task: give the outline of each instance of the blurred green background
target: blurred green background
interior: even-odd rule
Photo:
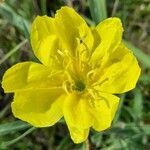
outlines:
[[[37,61],[33,54],[29,42],[30,26],[34,18],[38,15],[43,15],[54,16],[56,10],[65,5],[71,6],[83,16],[89,25],[93,26],[102,20],[108,17],[115,16],[119,17],[122,21],[125,29],[124,38],[126,45],[133,51],[137,58],[142,69],[142,73],[135,89],[123,95],[120,95],[121,99],[119,109],[114,120],[111,128],[105,131],[99,133],[91,130],[88,142],[76,145],[70,139],[68,130],[63,120],[51,127],[47,128],[42,128],[36,129],[25,123],[14,118],[11,112],[10,104],[12,100],[12,94],[4,94],[3,90],[0,86],[0,149],[17,150],[85,150],[83,149],[100,150],[150,150],[150,1],[148,0],[69,0],[5,0],[3,3],[2,0],[0,2],[0,82],[4,73],[7,69],[18,62],[30,60]]]

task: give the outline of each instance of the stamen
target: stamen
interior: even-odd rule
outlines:
[[[91,77],[94,73],[95,71],[95,69],[91,70],[87,73],[87,79],[91,79]]]
[[[63,82],[63,88],[69,96],[70,92],[71,88],[69,84],[71,83],[67,80]],[[70,89],[70,90],[69,91],[69,89]]]
[[[85,48],[85,50],[82,50],[79,54],[79,50],[77,50],[77,54],[75,54],[79,57],[80,56],[85,52],[86,52],[88,57],[89,57],[89,53],[90,51],[87,45],[84,40],[86,36],[82,37],[77,38],[78,42],[79,40],[79,45],[82,44],[83,44],[83,45]]]
[[[93,88],[90,87],[90,89],[88,89],[89,94],[95,99],[99,99],[100,96],[97,90]]]
[[[93,97],[94,100],[95,98],[95,96],[92,90],[90,89],[87,90],[89,94]]]
[[[99,85],[100,85],[109,80],[108,78],[104,79],[102,81],[93,83],[91,86],[93,87]]]
[[[63,52],[58,49],[57,52],[57,53],[63,57],[65,56]]]

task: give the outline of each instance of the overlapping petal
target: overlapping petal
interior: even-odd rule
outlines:
[[[119,102],[119,98],[111,94],[104,93],[100,92],[99,94],[99,96],[100,94],[99,99],[95,99],[93,103],[94,103],[91,107],[91,115],[93,116],[94,122],[92,127],[96,130],[99,131],[105,130],[105,129],[109,128],[115,115],[116,111],[118,107]]]
[[[107,93],[122,93],[130,90],[134,88],[136,84],[140,74],[141,70],[136,59],[133,54],[124,44],[120,44],[118,48],[111,53],[110,53],[106,59],[103,63],[103,65],[100,69],[99,67],[99,75],[97,73],[97,78],[99,77],[99,79],[96,84],[97,84],[96,89]]]
[[[54,59],[52,57],[56,54],[58,47],[59,49],[58,38],[56,34],[56,31],[54,22],[54,18],[52,18],[45,16],[41,16],[43,17],[38,16],[34,21],[31,28],[31,43],[34,53],[39,60],[45,65],[47,66],[51,66],[53,63]]]
[[[90,127],[92,125],[93,121],[92,122],[93,118],[89,115],[90,108],[89,107],[88,101],[87,100],[82,98],[80,95],[72,93],[73,94],[68,95],[68,97],[66,97],[66,99],[64,103],[63,108],[64,117],[68,126],[73,127],[79,128],[82,129],[86,129]]]
[[[75,93],[71,93],[73,94],[68,95],[65,100],[63,107],[63,111],[64,117],[68,127],[70,134],[70,135],[72,139],[75,143],[80,143],[86,140],[88,136],[89,132],[89,128],[91,127],[93,123],[93,119],[90,113],[90,106],[88,100]]]
[[[99,34],[101,39],[101,43],[97,47],[93,53],[91,59],[93,65],[94,63],[94,65],[98,63],[99,65],[102,61],[101,60],[105,58],[102,58],[108,54],[108,53],[113,51],[116,47],[117,48],[120,43],[121,43],[122,39],[123,28],[120,19],[113,17],[115,18],[109,18],[105,20],[98,24],[96,28],[95,28],[98,33]]]
[[[52,72],[50,68],[45,67],[44,65],[32,62],[22,62],[24,63],[19,63],[15,65],[6,71],[3,77],[2,86],[4,88],[5,92],[14,92],[19,90],[23,90],[40,89],[58,88],[61,86],[64,79],[62,74],[58,73],[54,73],[55,75],[54,77]]]
[[[42,17],[38,16],[34,21],[32,25],[31,32],[31,44],[34,52],[37,57],[44,65],[49,66],[56,65],[56,61],[53,57],[57,54],[58,50],[62,51],[63,54],[72,55],[73,57],[78,55],[83,55],[83,51],[90,51],[87,53],[90,53],[94,43],[93,35],[91,30],[81,16],[77,14],[74,10],[68,7],[63,7],[59,10],[58,10],[54,18],[43,16]],[[89,57],[86,53],[86,57],[85,55],[84,58]]]
[[[64,97],[65,97],[60,90],[54,89],[50,90],[48,89],[46,90],[38,90],[24,91],[20,91],[15,93],[14,100],[11,105],[14,116],[24,121],[28,122],[34,126],[39,127],[45,127],[50,126],[56,123],[63,115],[61,107],[63,104]]]
[[[71,55],[76,56],[76,49],[79,44],[80,43],[85,42],[87,46],[89,50],[90,50],[93,45],[93,37],[91,31],[91,30],[86,23],[83,18],[79,15],[72,9],[68,7],[63,7],[59,10],[58,10],[55,16],[55,22],[57,30],[57,32],[59,36],[59,38],[64,49],[67,49]],[[82,44],[83,48],[85,45]]]
[[[99,99],[89,99],[89,97],[86,98],[76,94],[72,94],[67,97],[66,98],[64,103],[63,108],[64,117],[68,126],[71,136],[74,142],[76,142],[76,143],[84,141],[87,137],[88,131],[89,133],[89,128],[92,127],[96,130],[99,131],[105,130],[105,129],[109,128],[115,115],[116,111],[118,107],[119,102],[119,98],[111,94],[99,92]]]

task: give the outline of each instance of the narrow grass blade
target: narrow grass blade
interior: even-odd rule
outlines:
[[[56,148],[56,150],[62,150],[67,149],[69,141],[69,138],[67,137],[63,138],[62,140]]]
[[[88,0],[90,10],[91,14],[92,17],[96,24],[97,24],[101,21],[107,18],[106,2],[105,0]]]
[[[0,65],[5,61],[13,54],[26,43],[27,43],[27,39],[23,41],[14,48],[7,53],[0,61]]]
[[[46,1],[47,0],[40,0],[41,10],[42,15],[46,15],[47,14]]]
[[[73,7],[72,0],[65,0],[66,3],[69,7]]]
[[[22,23],[24,22],[25,26],[26,24],[27,29],[29,29],[30,23],[25,19],[19,15],[8,5],[6,4],[8,3],[4,3],[0,5],[0,15],[6,19],[10,24],[12,24],[21,30],[24,31],[24,28]]]
[[[91,20],[91,19],[84,15],[82,15],[82,16],[89,25],[93,27],[95,26],[95,22]]]
[[[113,16],[111,17],[115,16],[119,3],[119,0],[115,0],[114,2],[114,6],[113,7],[111,16]]]
[[[10,104],[7,104],[0,112],[0,119],[2,119],[10,107]]]
[[[28,28],[25,22],[23,20],[23,27],[25,38],[29,40],[30,42],[30,36]]]
[[[2,149],[4,146],[4,148],[16,143],[20,140],[24,138],[25,136],[29,134],[37,128],[33,127],[29,129],[20,136],[15,139],[11,140],[12,141],[3,142],[1,145]]]
[[[20,121],[13,121],[15,122],[1,124],[0,127],[0,136],[2,136],[13,133],[13,132],[25,129],[29,127],[30,127],[30,125],[24,122]]]
[[[143,103],[142,94],[140,89],[139,88],[135,88],[134,93],[134,98],[133,103],[134,101],[133,106],[133,110],[135,114],[135,116],[138,116],[136,117],[140,119],[142,117]]]

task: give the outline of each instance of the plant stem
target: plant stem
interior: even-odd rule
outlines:
[[[88,138],[85,142],[85,150],[90,150],[90,146]]]

